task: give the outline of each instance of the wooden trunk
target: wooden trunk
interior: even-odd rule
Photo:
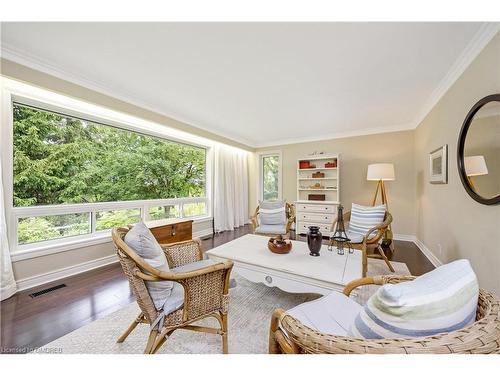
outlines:
[[[146,224],[160,244],[165,244],[174,243],[182,241],[191,240],[192,238],[192,224],[193,220],[185,219],[164,219],[160,220],[150,221],[146,222]]]

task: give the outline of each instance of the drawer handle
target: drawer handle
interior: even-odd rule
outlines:
[[[266,275],[265,280],[268,284],[271,284],[272,282],[273,281],[271,276],[267,276]]]
[[[172,231],[171,236],[175,236],[176,234],[176,229],[175,225],[172,225]]]

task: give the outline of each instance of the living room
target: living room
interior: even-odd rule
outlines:
[[[500,56],[500,23],[481,16],[470,22],[176,22],[1,22],[1,204],[2,266],[0,314],[1,354],[243,354],[290,353],[439,354],[500,353]]]

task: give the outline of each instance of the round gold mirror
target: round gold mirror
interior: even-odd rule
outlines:
[[[484,98],[474,105],[467,115],[461,129],[458,143],[457,152],[459,174],[465,189],[471,197],[480,203],[490,205],[500,203],[500,94],[495,94]]]

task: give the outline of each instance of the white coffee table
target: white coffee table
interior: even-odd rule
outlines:
[[[319,258],[310,256],[307,243],[299,241],[292,241],[292,251],[288,254],[275,254],[268,250],[267,245],[269,237],[248,234],[206,252],[208,256],[212,260],[228,259],[234,262],[234,271],[243,277],[253,282],[259,282],[271,287],[277,287],[285,291],[295,293],[308,293],[329,294],[332,290],[341,291],[348,282],[361,277],[362,273],[362,256],[361,251],[355,250],[351,254],[346,250],[344,255],[338,255],[336,251],[328,251],[326,245],[322,246]]]

